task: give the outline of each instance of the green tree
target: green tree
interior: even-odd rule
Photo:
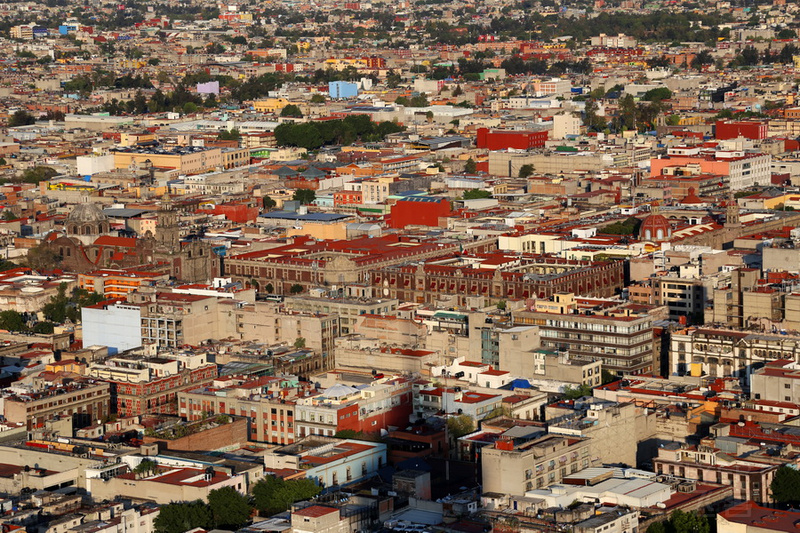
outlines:
[[[148,459],[144,459],[133,469],[133,473],[138,476],[142,477],[146,477],[157,471],[157,464],[155,461]]]
[[[409,102],[409,107],[428,107],[429,103],[427,98],[424,94],[420,94],[411,98]]]
[[[534,168],[532,164],[526,164],[521,166],[518,173],[518,178],[525,179],[529,177],[534,174]]]
[[[45,166],[37,166],[33,168],[25,170],[22,177],[22,182],[38,184],[39,182],[48,180],[59,173],[51,167]]]
[[[273,293],[274,291],[274,285],[273,287],[272,283],[267,283],[264,288],[265,292],[266,292],[269,294]]]
[[[466,162],[465,165],[464,170],[466,173],[473,174],[477,172],[477,164],[474,160],[474,159],[470,157]]]
[[[315,190],[309,189],[301,188],[294,191],[293,195],[292,200],[297,201],[304,205],[312,203],[316,198]]]
[[[58,267],[61,262],[61,256],[44,244],[41,244],[36,247],[29,249],[24,261],[25,265],[30,268],[39,271],[48,271],[53,270]]]
[[[464,192],[463,197],[464,200],[490,198],[492,197],[492,193],[488,191],[480,189],[472,189]]]
[[[290,293],[293,294],[298,294],[302,292],[303,292],[303,286],[299,284],[293,284],[290,288]]]
[[[287,104],[281,111],[280,116],[285,117],[302,118],[303,116],[302,112],[298,106],[294,104]]]
[[[311,103],[316,104],[325,103],[326,99],[324,95],[320,93],[314,93],[311,98],[310,101]]]
[[[32,332],[38,334],[43,334],[48,335],[54,333],[55,325],[54,323],[44,321],[46,322],[37,322],[31,329]]]
[[[193,102],[186,102],[185,104],[184,102],[182,109],[184,114],[192,114],[197,112],[198,110],[198,105]]]
[[[17,110],[8,120],[7,127],[13,127],[29,125],[33,124],[37,121],[31,114],[24,110]]]
[[[670,90],[666,87],[659,87],[646,91],[642,98],[643,100],[652,102],[654,101],[667,100],[671,98],[672,94]]]
[[[800,471],[786,466],[781,466],[775,473],[770,489],[773,499],[777,502],[786,505],[795,505],[800,504]]]
[[[218,140],[240,140],[241,136],[239,130],[234,128],[230,130],[224,130],[218,134]]]
[[[270,209],[274,208],[277,204],[277,202],[269,196],[265,195],[262,200],[262,204],[265,209]]]
[[[293,503],[310,499],[320,493],[321,488],[310,479],[284,480],[275,476],[268,475],[254,485],[252,490],[255,506],[262,516],[270,516],[288,510]]]
[[[574,387],[565,387],[564,394],[567,399],[576,399],[580,398],[584,396],[592,396],[592,387],[583,383],[582,385]]]
[[[305,348],[306,344],[306,339],[303,337],[297,337],[294,343],[294,347],[297,349],[301,349]]]
[[[157,533],[183,533],[191,529],[198,528],[208,529],[214,527],[213,518],[210,507],[200,500],[192,502],[171,503],[160,507],[159,514],[154,523],[155,529]]]
[[[448,417],[446,423],[449,435],[454,439],[457,439],[476,430],[472,417],[463,414],[452,417]]]
[[[208,498],[209,507],[211,511],[215,527],[219,529],[231,530],[235,531],[249,523],[252,509],[247,497],[243,495],[232,487],[222,487],[224,488],[213,490],[209,493]]]
[[[27,327],[20,312],[13,310],[8,310],[0,312],[0,329],[16,332],[20,331],[24,331]]]

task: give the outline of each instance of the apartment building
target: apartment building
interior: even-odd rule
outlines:
[[[78,286],[91,292],[95,292],[109,298],[124,298],[130,293],[136,290],[143,285],[151,285],[157,282],[169,280],[169,274],[165,272],[153,271],[140,271],[133,269],[103,269],[78,274]]]
[[[412,411],[412,389],[410,381],[400,378],[383,378],[363,387],[357,388],[342,384],[336,384],[321,392],[312,396],[297,398],[295,409],[295,431],[298,439],[309,436],[334,436],[338,431],[347,430],[368,433],[375,433],[389,426],[403,427],[407,425]]]
[[[399,304],[398,299],[364,298],[337,298],[302,296],[289,296],[284,299],[284,305],[286,310],[310,313],[334,314],[339,318],[339,335],[346,335],[352,333],[359,316],[364,315],[394,315]]]
[[[114,412],[120,416],[133,416],[147,413],[178,414],[178,392],[186,388],[209,382],[218,376],[217,364],[209,364],[203,354],[187,357],[182,361],[163,357],[143,358],[139,356],[113,357],[103,362],[90,365],[87,374],[105,380],[111,387],[111,401]]]
[[[265,467],[269,469],[285,469],[302,470],[307,478],[312,480],[324,488],[335,487],[359,481],[373,475],[387,462],[387,449],[385,444],[321,436],[316,435],[301,440],[296,443],[268,450],[264,457]]]
[[[570,358],[588,362],[600,360],[603,369],[619,374],[637,374],[657,372],[659,368],[653,334],[653,317],[647,313],[623,306],[611,310],[598,312],[586,311],[582,314],[566,314],[521,310],[512,312],[512,320],[515,325],[538,325],[542,349],[560,352],[567,351]]]
[[[733,490],[733,498],[740,500],[751,500],[761,503],[767,503],[772,501],[769,488],[775,473],[779,465],[745,460],[738,458],[729,459],[715,449],[707,446],[691,446],[675,443],[668,443],[658,449],[658,456],[653,459],[653,467],[657,473],[671,475],[676,477],[731,486]]]
[[[283,445],[295,443],[295,406],[297,399],[317,392],[311,383],[301,382],[292,376],[251,378],[251,380],[227,377],[218,379],[202,387],[187,389],[178,393],[179,415],[191,420],[200,420],[208,413],[233,415],[244,417],[249,421],[249,440]]]
[[[800,365],[793,359],[780,359],[766,363],[765,366],[754,371],[750,377],[752,399],[776,402],[786,402],[794,404],[800,404]]]
[[[708,150],[698,147],[676,147],[668,149],[668,156],[650,159],[651,177],[657,177],[665,173],[664,168],[677,166],[683,167],[689,164],[696,164],[702,173],[724,176],[730,190],[736,191],[759,185],[765,186],[771,184],[771,155],[741,151]]]
[[[111,396],[109,384],[91,379],[85,379],[62,385],[45,384],[39,387],[26,387],[18,384],[13,390],[5,389],[2,393],[2,406],[4,419],[8,423],[24,424],[28,430],[41,427],[47,422],[54,419],[68,417],[73,418],[73,427],[83,427],[107,416],[111,413]]]
[[[565,477],[589,466],[591,453],[588,439],[574,438],[557,435],[551,435],[541,432],[535,437],[520,444],[509,438],[498,439],[493,446],[484,447],[481,452],[482,460],[483,488],[484,493],[497,493],[523,497],[526,491],[546,487],[555,483],[560,483]]]
[[[628,286],[630,302],[649,305],[666,306],[671,320],[678,320],[682,317],[692,318],[692,323],[698,323],[703,321],[707,298],[706,288],[701,279],[689,279],[669,276],[649,278],[637,285]]]
[[[800,349],[800,336],[775,334],[755,333],[730,329],[697,327],[677,330],[670,335],[669,366],[670,373],[681,375],[729,377],[737,377],[749,383],[755,364],[759,366],[768,362],[783,359],[797,360]]]

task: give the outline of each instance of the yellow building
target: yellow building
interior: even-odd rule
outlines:
[[[163,149],[149,149],[125,148],[114,151],[114,169],[127,169],[136,164],[140,169],[148,165],[160,168],[169,168],[177,170],[180,174],[189,175],[212,171],[224,168],[232,168],[249,164],[249,154],[246,149],[225,149],[225,153],[222,148],[187,147],[178,147],[169,150]]]
[[[254,101],[253,106],[255,111],[265,113],[274,113],[278,112],[291,103],[288,99],[282,98],[266,98],[268,99]]]

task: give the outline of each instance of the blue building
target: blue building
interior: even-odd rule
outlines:
[[[334,81],[329,83],[329,96],[332,98],[352,98],[358,96],[358,86],[356,83],[343,81]]]

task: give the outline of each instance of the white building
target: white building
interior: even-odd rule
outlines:
[[[114,158],[113,154],[107,154],[105,155],[93,155],[79,156],[76,158],[77,168],[77,174],[81,176],[90,176],[102,172],[109,172],[114,170]]]
[[[566,113],[553,116],[553,126],[552,139],[564,139],[568,136],[576,135],[580,134],[581,121],[580,118],[570,113]]]
[[[110,353],[128,350],[142,346],[141,323],[141,310],[139,306],[121,302],[112,303],[102,302],[96,305],[82,308],[81,313],[84,346],[108,346]]]
[[[271,449],[264,455],[265,467],[273,469],[287,468],[305,471],[306,478],[311,479],[323,487],[329,487],[343,485],[361,480],[375,474],[387,461],[386,444],[328,437],[312,436],[289,445]]]

